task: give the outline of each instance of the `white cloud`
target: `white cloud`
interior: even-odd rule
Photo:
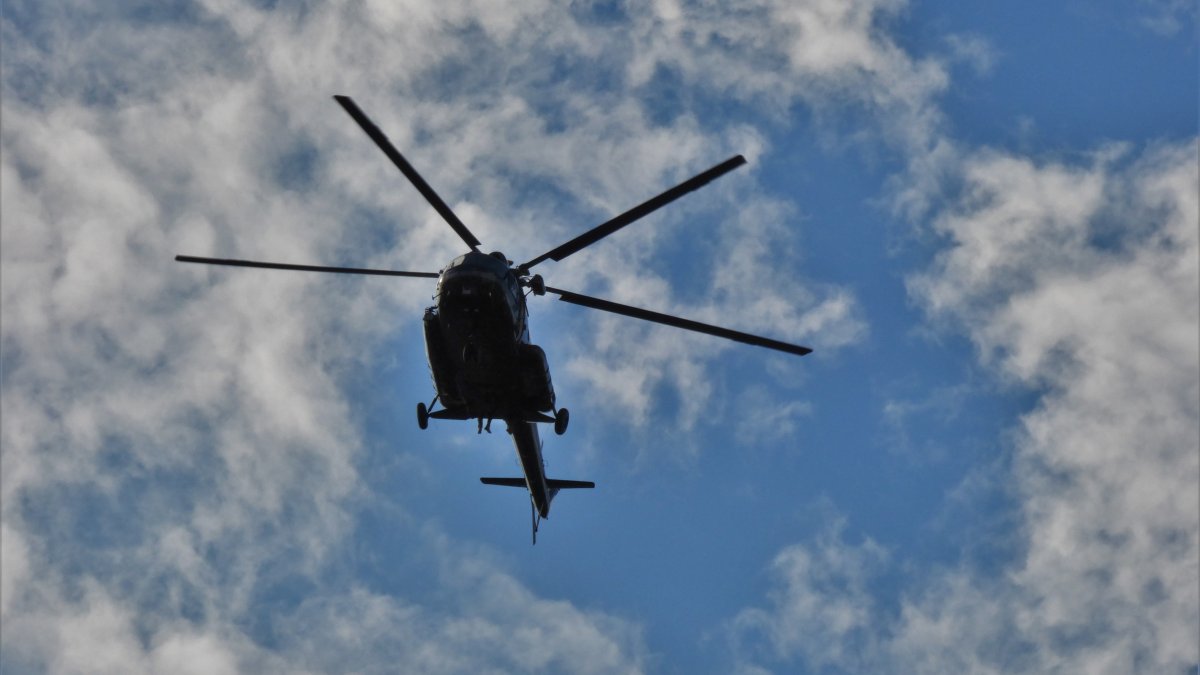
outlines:
[[[947,439],[933,439],[920,435],[914,435],[914,430],[922,426],[945,426],[959,416],[972,397],[979,394],[971,384],[964,383],[940,387],[920,394],[898,395],[889,393],[880,411],[880,417],[887,432],[879,439],[890,451],[916,462],[945,460],[949,449],[943,446]]]
[[[885,550],[869,539],[858,545],[845,545],[840,538],[844,523],[834,521],[813,545],[791,545],[776,555],[769,567],[775,586],[769,597],[769,607],[742,610],[729,626],[739,642],[739,650],[752,652],[741,656],[753,658],[755,649],[761,652],[764,646],[770,658],[786,660],[798,655],[812,671],[831,666],[861,672],[869,669],[870,655],[874,650],[875,605],[868,585],[888,557]],[[748,638],[762,637],[766,645],[757,645]]]
[[[733,4],[658,2],[636,14],[638,48],[629,66],[632,82],[647,82],[659,68],[673,68],[693,82],[786,106],[797,98],[819,106],[850,101],[890,108],[897,105],[914,109],[927,107],[929,96],[943,88],[947,82],[944,70],[936,61],[916,61],[893,42],[884,27],[905,8],[904,0],[857,0],[848,3],[825,0],[797,3],[750,0]],[[730,12],[740,20],[728,21]]]
[[[800,419],[811,415],[813,407],[808,401],[790,400],[774,400],[764,387],[756,387],[748,390],[737,402],[737,436],[745,441],[747,445],[769,441],[791,440],[798,428]]]
[[[1042,605],[1022,627],[1044,654],[1087,659],[1097,670],[1164,669],[1196,662],[1195,632],[1200,629],[1195,495],[1200,492],[1200,415],[1200,334],[1200,277],[1197,270],[1196,142],[1179,145],[1152,148],[1126,168],[1108,168],[1103,158],[1072,176],[1056,195],[1047,191],[1065,178],[1060,166],[1010,165],[1006,159],[986,158],[972,171],[972,183],[981,189],[979,208],[939,223],[961,246],[948,252],[918,291],[935,306],[959,316],[984,354],[996,354],[1000,371],[1031,387],[1049,389],[1038,409],[1024,417],[1016,470],[1022,493],[1029,549],[1013,581]],[[1066,636],[1093,632],[1123,638],[1076,649]],[[1002,239],[984,234],[1003,226],[1023,234]],[[980,257],[968,248],[980,241],[993,251]]]
[[[283,653],[316,672],[350,669],[356,672],[394,672],[398,664],[406,664],[404,669],[430,673],[542,671],[596,673],[642,673],[647,657],[640,630],[627,622],[596,612],[584,612],[568,602],[539,598],[510,576],[487,565],[471,562],[464,564],[448,563],[438,584],[456,593],[447,609],[410,604],[400,599],[355,588],[344,594],[307,601],[279,625]]]
[[[1148,29],[1163,36],[1173,36],[1187,29],[1190,23],[1194,34],[1197,11],[1197,4],[1184,0],[1139,0],[1138,4],[1144,11],[1140,22]]]
[[[963,62],[971,66],[977,74],[984,75],[990,73],[999,57],[994,47],[981,35],[968,34],[966,35],[952,35],[946,38],[946,43],[950,56],[953,60]]]
[[[1200,657],[1194,637],[1200,627],[1200,526],[1195,497],[1200,491],[1200,306],[1196,142],[1152,147],[1133,159],[1107,151],[1082,164],[1042,163],[991,151],[966,158],[962,196],[935,221],[952,243],[928,272],[912,279],[912,293],[932,315],[965,328],[987,364],[1014,383],[1044,392],[1036,408],[1021,418],[1010,479],[1020,507],[1020,553],[994,578],[967,566],[929,573],[916,592],[905,593],[899,617],[889,617],[854,583],[824,599],[856,619],[831,626],[868,627],[870,649],[852,659],[843,649],[861,639],[851,630],[825,636],[840,645],[780,638],[795,633],[798,602],[774,600],[769,608],[748,610],[739,616],[736,633],[767,636],[779,661],[799,660],[857,670],[864,661],[881,670],[979,672],[1171,672],[1193,667]],[[826,540],[790,548],[780,558],[825,561],[815,572],[780,576],[778,598],[811,598],[814,578],[841,573],[836,558],[861,556],[862,548]]]

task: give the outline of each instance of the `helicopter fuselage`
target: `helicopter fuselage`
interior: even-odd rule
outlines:
[[[431,375],[442,409],[429,413],[429,418],[478,420],[481,427],[498,418],[506,423],[524,471],[526,484],[539,515],[546,518],[552,496],[546,481],[537,422],[554,422],[555,397],[544,350],[530,342],[525,295],[519,278],[502,254],[472,251],[456,258],[440,272],[434,305],[426,309],[424,320],[426,350]]]

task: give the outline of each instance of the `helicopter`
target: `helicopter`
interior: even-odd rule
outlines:
[[[551,287],[530,269],[547,260],[562,260],[746,163],[739,154],[530,260],[515,266],[499,251],[483,253],[481,243],[351,98],[337,94],[334,98],[470,249],[436,273],[310,265],[177,255],[175,261],[202,264],[329,273],[438,279],[433,304],[424,310],[423,323],[426,355],[435,391],[431,403],[419,402],[416,407],[417,426],[425,430],[430,420],[475,420],[478,432],[490,432],[493,420],[503,420],[512,439],[524,474],[520,477],[481,477],[482,484],[525,488],[530,496],[532,539],[535,545],[540,521],[548,518],[552,500],[561,490],[595,488],[594,482],[547,478],[537,424],[551,424],[557,436],[566,433],[570,418],[568,408],[558,408],[545,351],[531,341],[527,297],[551,294],[568,303],[801,356],[813,350],[801,346]]]

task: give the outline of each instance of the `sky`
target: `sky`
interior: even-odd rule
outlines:
[[[1187,673],[1200,665],[1200,248],[1197,5],[1183,0],[962,3],[934,0],[607,2],[182,0],[118,3],[12,0],[0,15],[0,667],[5,673],[472,672],[687,673]],[[368,278],[180,265],[175,254],[437,272],[465,246],[337,105],[333,94],[353,96],[488,249],[525,261],[736,153],[749,164],[569,259],[539,267],[549,285],[812,346],[803,359],[531,297],[531,336],[547,353],[559,404],[572,410],[567,435],[544,437],[549,476],[596,482],[597,488],[560,494],[531,547],[526,495],[478,483],[478,476],[520,474],[509,438],[446,420],[418,430],[414,406],[433,397],[419,320],[434,291],[429,279]]]

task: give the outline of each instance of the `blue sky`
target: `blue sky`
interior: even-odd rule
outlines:
[[[1196,5],[1174,1],[973,4],[888,0],[709,3],[244,3],[216,0],[107,8],[67,1],[6,3],[3,12],[0,322],[2,386],[1,670],[14,673],[263,672],[1194,672],[1200,659],[1200,309]],[[445,421],[419,431],[412,409],[432,397],[419,320],[433,290],[427,280],[351,278],[177,265],[175,253],[434,271],[463,251],[461,242],[330,98],[354,96],[488,248],[525,261],[737,152],[750,164],[542,273],[552,285],[814,346],[802,359],[534,298],[532,335],[547,351],[559,401],[573,412],[569,433],[545,439],[549,475],[597,482],[596,491],[562,494],[531,548],[526,497],[476,480],[520,471],[507,436]]]

